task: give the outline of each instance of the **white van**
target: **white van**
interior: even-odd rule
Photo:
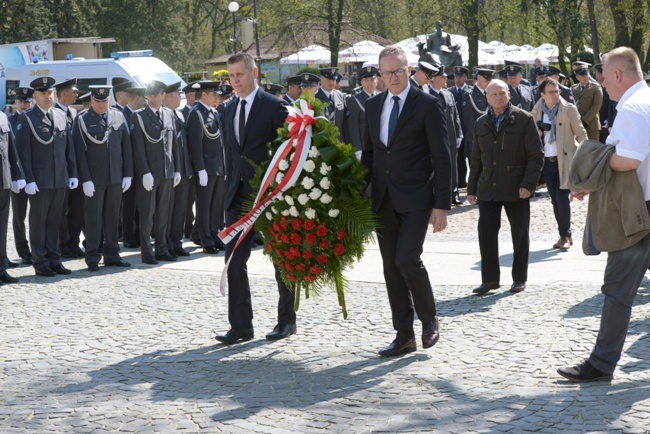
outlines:
[[[29,86],[32,81],[41,76],[49,76],[55,79],[57,83],[69,79],[76,78],[80,96],[86,93],[90,85],[114,85],[126,80],[131,81],[142,87],[153,78],[169,85],[180,81],[183,88],[186,84],[171,68],[158,58],[152,57],[152,50],[128,51],[111,53],[111,58],[105,59],[88,59],[76,58],[71,60],[49,61],[27,64],[19,68],[6,68],[7,107],[11,107],[14,103],[12,90],[19,86]],[[183,94],[181,106],[186,101]],[[111,93],[111,104],[115,103]]]

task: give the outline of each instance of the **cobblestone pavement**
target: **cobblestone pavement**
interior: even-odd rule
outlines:
[[[217,344],[213,334],[227,330],[227,302],[216,289],[224,258],[192,253],[192,259],[151,269],[140,264],[139,252],[127,249],[124,256],[135,265],[128,270],[104,270],[90,274],[81,259],[65,262],[74,272],[69,278],[37,278],[30,267],[12,269],[21,283],[0,287],[0,433],[94,432],[231,432],[235,433],[390,432],[650,432],[650,293],[645,280],[637,298],[623,357],[611,383],[577,386],[559,379],[555,369],[586,358],[595,339],[602,299],[599,289],[605,257],[585,258],[576,246],[564,255],[540,248],[556,240],[548,199],[542,197],[533,204],[541,222],[532,235],[531,274],[527,290],[515,295],[507,291],[510,281],[486,297],[471,297],[471,283],[480,283],[474,206],[454,210],[448,234],[428,236],[424,258],[435,287],[442,332],[438,345],[395,359],[378,358],[376,351],[394,338],[376,245],[369,248],[369,258],[350,271],[351,289],[347,296],[349,319],[343,321],[332,291],[301,303],[297,334],[280,342],[265,341],[264,335],[274,327],[277,294],[268,263],[256,249],[250,262],[255,318],[255,340],[229,347]],[[502,242],[502,264],[508,264],[509,242]]]

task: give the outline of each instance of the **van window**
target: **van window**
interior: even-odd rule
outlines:
[[[170,85],[176,82],[181,81],[181,87],[184,87],[187,83],[179,77],[176,73],[172,72],[161,72],[157,73],[151,73],[136,75],[133,77],[137,82],[141,86],[146,86],[146,83],[154,79]]]

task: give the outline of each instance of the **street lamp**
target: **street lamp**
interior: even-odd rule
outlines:
[[[235,14],[239,9],[239,4],[235,1],[233,1],[228,4],[228,10],[232,13],[233,19],[233,54],[236,54],[236,19]]]

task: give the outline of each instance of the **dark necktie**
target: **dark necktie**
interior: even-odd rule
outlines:
[[[392,137],[397,124],[398,119],[399,115],[399,103],[400,99],[399,96],[393,96],[393,106],[390,114],[388,128],[388,142],[390,143]]]
[[[242,99],[240,103],[239,124],[239,140],[240,146],[243,145],[243,141],[245,129],[246,117],[246,112],[245,110],[246,102],[247,101]]]
[[[53,125],[52,117],[50,112],[48,110],[45,115],[51,125]]]
[[[160,111],[156,111],[156,114],[159,120],[160,121],[162,122],[161,116],[161,112]]]

